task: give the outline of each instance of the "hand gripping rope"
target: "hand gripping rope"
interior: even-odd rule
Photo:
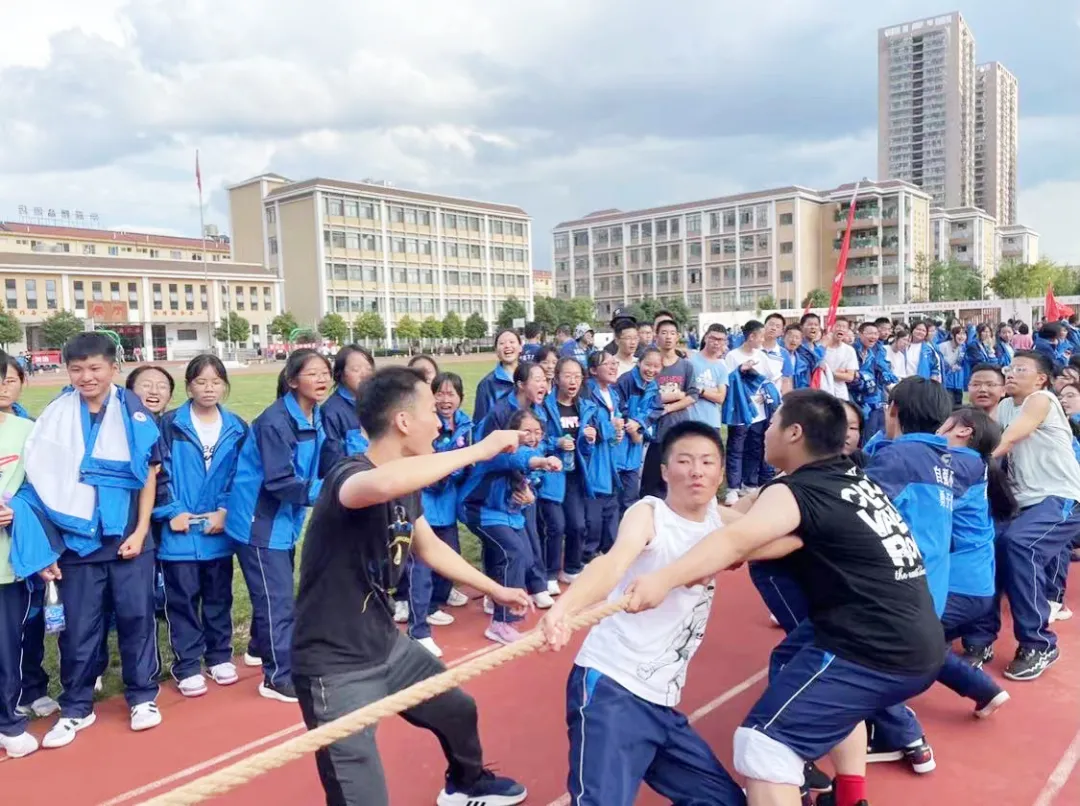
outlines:
[[[471,679],[508,662],[543,649],[546,645],[543,634],[536,630],[520,640],[422,681],[269,749],[248,757],[176,789],[143,802],[143,806],[190,806],[228,792],[261,775],[349,736],[387,717],[399,714],[448,691]],[[568,625],[573,632],[591,626],[609,616],[625,610],[629,602],[629,596],[616,601],[600,604],[569,618]]]

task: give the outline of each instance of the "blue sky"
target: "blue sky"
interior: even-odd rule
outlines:
[[[14,218],[19,204],[96,211],[108,227],[197,234],[198,211],[193,178],[193,151],[200,148],[208,221],[228,229],[225,185],[267,170],[300,180],[319,174],[350,179],[378,177],[406,187],[522,205],[534,217],[535,267],[550,268],[550,227],[600,208],[631,209],[794,183],[824,188],[876,173],[876,33],[883,26],[957,10],[934,2],[775,0],[765,3],[689,0],[660,4],[638,0],[548,0],[385,3],[368,0],[310,0],[302,4],[251,1],[55,0],[48,7],[25,5],[0,33],[0,218]],[[1001,61],[1020,79],[1020,222],[1040,230],[1044,254],[1080,265],[1080,59],[1080,0],[1042,0],[1024,6],[981,0],[961,10],[975,34],[978,61]]]

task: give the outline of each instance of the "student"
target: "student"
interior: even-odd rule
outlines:
[[[639,342],[636,354],[637,358],[640,359],[645,349],[656,346],[655,331],[653,324],[649,322],[639,322],[637,326],[638,332]]]
[[[617,358],[603,351],[595,351],[588,359],[588,380],[586,386],[589,401],[596,405],[596,414],[592,421],[598,432],[597,438],[585,460],[589,495],[586,504],[587,535],[584,554],[586,564],[599,554],[606,552],[614,542],[618,525],[620,482],[617,466],[619,447],[627,432],[622,400],[615,385],[618,371]]]
[[[529,363],[535,360],[536,355],[543,346],[543,327],[538,323],[534,321],[526,323],[523,333],[525,341],[522,347],[520,358],[521,362]]]
[[[580,363],[583,370],[587,369],[587,362],[590,355],[595,352],[594,341],[594,331],[588,323],[579,323],[574,329],[574,340],[564,342],[560,348],[560,357],[572,357]]]
[[[639,337],[636,322],[632,319],[619,319],[614,333],[616,349],[614,353],[618,364],[618,374],[620,378],[631,371],[636,365],[638,361],[638,355]]]
[[[128,390],[133,392],[142,400],[143,406],[157,418],[161,417],[167,409],[175,392],[175,381],[172,377],[164,368],[150,364],[137,366],[127,377],[125,385]]]
[[[26,375],[22,365],[17,359],[9,355],[0,353],[4,357],[0,364],[0,369],[5,373],[0,383],[0,413],[10,414],[16,417],[32,420],[28,412],[19,402],[22,393],[26,384]]]
[[[705,423],[719,430],[722,424],[722,409],[727,393],[729,371],[724,358],[727,345],[727,336],[721,325],[711,324],[705,332],[701,350],[692,354],[690,360],[695,372],[694,383],[699,392],[699,398],[691,409],[691,416],[694,420]]]
[[[828,371],[824,373],[822,388],[844,402],[850,400],[848,384],[854,381],[859,369],[859,359],[849,340],[852,334],[850,321],[844,317],[837,317],[832,328],[817,348],[822,357],[820,362]]]
[[[369,351],[357,345],[347,345],[339,350],[335,357],[332,372],[335,388],[321,408],[325,437],[319,461],[319,476],[324,478],[341,458],[360,454],[366,449],[367,439],[363,434],[355,408],[356,394],[360,384],[374,372],[374,360]]]
[[[131,728],[137,732],[159,726],[162,718],[156,704],[158,664],[154,604],[155,555],[150,525],[160,462],[159,431],[154,418],[137,396],[112,384],[116,373],[116,345],[102,333],[86,332],[73,337],[62,350],[71,385],[45,408],[27,441],[25,450],[26,474],[50,522],[61,532],[65,550],[51,571],[59,572],[61,592],[65,605],[66,627],[59,637],[61,684],[60,719],[42,740],[43,747],[56,748],[69,745],[80,731],[94,724],[93,697],[108,612],[114,612]]]
[[[232,662],[233,544],[225,534],[226,505],[236,468],[239,452],[248,430],[246,423],[221,405],[230,388],[226,370],[219,357],[203,353],[190,361],[184,374],[188,401],[161,419],[163,465],[169,482],[160,486],[153,518],[161,524],[158,557],[164,583],[164,605],[170,644],[175,658],[171,672],[182,696],[197,697],[207,693],[207,683],[201,671],[203,661],[212,680],[223,687],[238,682],[237,670]]]
[[[435,359],[428,355],[424,354],[419,354],[412,357],[409,361],[407,366],[420,372],[424,378],[426,382],[431,383],[439,373],[439,368]]]
[[[597,438],[597,429],[591,421],[595,414],[595,405],[582,395],[584,384],[584,373],[576,358],[564,357],[559,360],[556,370],[557,386],[544,405],[557,419],[561,435],[554,445],[564,466],[561,528],[557,538],[554,531],[561,525],[549,506],[544,508],[545,529],[547,533],[548,551],[552,551],[551,540],[562,538],[562,530],[566,530],[561,572],[557,580],[568,585],[584,568],[584,548],[587,537],[586,512],[589,484],[587,476],[585,455],[590,451]],[[555,473],[549,473],[542,488],[542,498]]]
[[[977,364],[972,369],[968,384],[968,394],[971,405],[993,417],[1004,394],[1005,378],[1001,367],[988,364]]]
[[[520,336],[513,329],[502,329],[496,334],[495,347],[498,362],[495,368],[480,381],[476,391],[476,397],[472,419],[474,423],[480,424],[488,412],[504,395],[512,391],[514,373],[517,367],[521,350]]]
[[[681,355],[677,349],[679,338],[678,326],[673,318],[659,318],[655,328],[657,336],[657,345],[661,351],[662,367],[657,379],[661,400],[664,405],[664,413],[658,422],[656,440],[661,442],[667,429],[680,422],[691,418],[690,408],[698,401],[699,391],[694,384],[694,368],[690,361]],[[660,455],[647,452],[642,470],[642,495],[663,496],[663,482],[660,470]]]
[[[778,390],[782,394],[793,389],[794,366],[786,357],[786,352],[781,340],[784,333],[785,321],[782,315],[773,312],[765,318],[761,348],[769,362],[770,375],[776,378],[775,384]]]
[[[941,356],[933,347],[929,339],[929,329],[932,324],[925,321],[914,321],[910,330],[910,343],[907,349],[907,365],[913,369],[913,373],[929,380],[941,382],[942,378]]]
[[[911,363],[909,354],[910,340],[910,332],[901,325],[893,333],[894,339],[886,348],[886,354],[893,374],[900,380],[917,374],[917,366]]]
[[[244,664],[263,667],[264,678],[258,689],[260,696],[283,702],[297,702],[292,680],[290,651],[294,618],[294,552],[308,509],[316,500],[322,485],[317,472],[324,436],[320,403],[327,395],[332,376],[329,361],[313,349],[302,349],[291,352],[278,379],[277,400],[255,419],[239,454],[232,489],[228,498],[225,531],[234,542],[237,558],[250,594],[252,609],[251,640]]]
[[[294,646],[295,680],[305,723],[311,729],[446,670],[441,662],[394,627],[391,594],[412,551],[436,573],[490,596],[499,604],[523,613],[531,604],[524,590],[509,590],[477,571],[433,533],[423,513],[421,491],[454,472],[518,449],[520,433],[500,431],[469,447],[433,454],[432,444],[440,427],[430,386],[413,370],[391,366],[378,371],[358,392],[358,413],[371,442],[366,454],[339,462],[325,482],[325,489],[314,509],[302,550]],[[525,787],[486,770],[479,739],[475,701],[460,689],[453,689],[402,714],[408,722],[436,733],[448,760],[446,783],[436,802],[442,806],[511,806],[526,799]],[[316,752],[316,766],[329,803],[351,806],[388,806],[389,798],[375,740],[374,725]]]
[[[645,350],[637,364],[631,371],[619,377],[615,387],[624,403],[627,438],[617,445],[616,464],[620,481],[619,504],[621,517],[640,497],[641,475],[645,452],[654,441],[657,424],[663,413],[663,408],[656,379],[662,367],[661,353],[656,347],[650,347]],[[706,333],[706,348],[710,336]]]
[[[628,588],[631,613],[656,608],[671,590],[750,559],[789,557],[806,593],[810,616],[772,652],[768,687],[734,735],[735,768],[746,778],[750,806],[798,802],[806,762],[830,753],[837,775],[834,786],[835,806],[854,806],[866,799],[864,719],[913,697],[933,684],[945,656],[944,636],[926,581],[922,558],[903,520],[884,492],[840,453],[844,443],[845,421],[842,402],[819,390],[797,390],[786,396],[766,434],[766,458],[781,474],[762,490],[745,515],[706,537],[674,563],[636,578]]]
[[[431,627],[453,623],[453,617],[438,607],[444,603],[456,608],[468,604],[468,597],[453,587],[450,581],[436,574],[424,563],[410,557],[406,570],[409,575],[409,621],[408,634],[436,657],[442,657],[442,651],[431,636]],[[439,373],[431,384],[440,425],[439,432],[432,445],[436,453],[465,448],[472,444],[474,436],[472,420],[461,408],[464,400],[463,380],[453,372]],[[457,513],[458,496],[467,471],[463,467],[424,489],[421,496],[425,515],[435,535],[460,554]]]
[[[549,390],[554,388],[555,384],[555,369],[559,360],[557,352],[554,348],[548,346],[544,346],[535,353],[534,362],[542,367],[548,384]]]
[[[879,330],[873,323],[867,321],[860,324],[858,330],[858,338],[854,347],[858,361],[858,369],[853,380],[848,385],[850,399],[862,408],[866,424],[865,433],[868,439],[873,437],[884,428],[884,411],[887,401],[888,389],[897,382],[885,357],[883,348],[879,348]]]
[[[678,709],[689,663],[702,641],[715,591],[715,582],[698,580],[672,589],[654,611],[614,614],[591,628],[574,662],[567,684],[567,725],[570,744],[568,786],[571,802],[577,806],[632,806],[643,782],[673,803],[745,804],[745,797],[705,741]],[[671,564],[724,522],[715,501],[723,473],[723,453],[719,433],[707,424],[687,420],[669,429],[659,450],[668,492],[665,500],[646,497],[628,510],[611,551],[591,563],[544,617],[540,625],[552,649],[562,649],[570,639],[567,618],[596,603],[620,599],[634,578]]]

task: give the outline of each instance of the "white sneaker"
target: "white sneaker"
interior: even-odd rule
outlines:
[[[426,621],[430,626],[446,626],[453,623],[455,620],[454,616],[441,610],[438,610],[427,616]]]
[[[135,706],[131,710],[130,726],[133,731],[143,731],[151,729],[161,724],[162,720],[161,714],[155,702],[146,702]]]
[[[564,571],[559,573],[558,577],[558,581],[564,584],[568,585],[572,584],[575,579],[580,575],[576,574],[571,574]]]
[[[396,601],[394,609],[394,622],[402,624],[407,623],[409,618],[409,606],[407,601]]]
[[[738,490],[728,489],[724,498],[724,505],[730,507],[735,505],[739,499]]]
[[[98,676],[95,681],[94,688],[94,693],[101,693],[103,690],[103,676]]]
[[[551,608],[554,604],[554,600],[550,593],[544,591],[530,595],[537,609],[546,609]]]
[[[431,637],[424,637],[426,638],[417,639],[417,642],[431,653],[434,657],[439,658],[443,657],[443,652],[439,646],[434,641]]]
[[[75,738],[76,733],[93,725],[96,720],[96,714],[92,713],[83,718],[67,718],[61,717],[54,726],[44,735],[41,746],[48,749],[55,749],[69,745]]]
[[[236,666],[231,662],[225,662],[211,666],[208,670],[211,677],[216,684],[223,686],[231,685],[237,682],[239,678]]]
[[[547,590],[548,594],[552,596],[556,596],[560,595],[562,591],[557,580],[549,580]]]
[[[451,607],[459,607],[466,606],[470,601],[469,597],[456,588],[453,588],[447,598],[446,604]]]
[[[37,740],[31,733],[25,732],[13,737],[0,734],[0,747],[5,750],[9,759],[14,759],[27,756],[35,752],[40,748]]]
[[[58,712],[60,707],[57,701],[48,696],[44,696],[33,701],[30,705],[17,707],[16,712],[19,716],[44,718]]]
[[[1073,612],[1062,602],[1050,601],[1050,610],[1049,623],[1060,621],[1064,621],[1072,618]]]
[[[178,681],[178,688],[181,694],[186,697],[198,697],[206,694],[208,690],[206,681],[202,674],[195,674]]]
[[[483,612],[488,615],[494,615],[494,605],[489,596],[485,596],[483,600]]]
[[[742,497],[752,496],[758,493],[760,489],[759,487],[755,487],[744,485],[739,489],[739,495]]]
[[[245,652],[243,659],[243,662],[246,667],[261,667],[263,663],[262,659]]]

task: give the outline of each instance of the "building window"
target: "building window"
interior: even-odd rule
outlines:
[[[176,337],[178,341],[197,341],[198,337],[197,330],[193,329],[178,329]]]
[[[554,234],[553,239],[553,246],[556,251],[566,251],[569,247],[569,240],[568,233],[564,232]]]
[[[359,204],[357,200],[346,200],[344,203],[344,215],[349,218],[359,218]]]
[[[5,295],[6,305],[9,310],[18,308],[17,289],[16,279],[5,279]]]
[[[170,250],[170,259],[175,260],[182,260],[182,252],[179,250]]]
[[[793,224],[793,213],[781,213],[779,216],[779,225],[784,226],[789,226]]]
[[[208,289],[206,285],[200,285],[200,300],[201,306],[203,310],[209,310],[208,293]]]
[[[27,308],[33,310],[38,309],[38,301],[36,279],[26,279],[24,282],[24,288]]]
[[[103,301],[103,289],[102,282],[96,281],[92,281],[91,285],[92,289],[92,299],[95,301]]]
[[[49,310],[57,310],[58,306],[57,297],[56,280],[46,280],[46,308]]]
[[[74,281],[73,286],[75,305],[76,310],[85,310],[85,298],[84,285],[83,281]]]
[[[249,287],[249,298],[250,310],[254,311],[258,310],[258,287]]]
[[[263,287],[263,306],[264,310],[268,311],[272,310],[272,296],[270,287]]]
[[[793,254],[793,242],[787,241],[785,242],[781,242],[779,246],[779,250],[781,254]]]
[[[115,246],[108,246],[108,256],[119,256],[119,247]]]
[[[184,288],[185,300],[185,309],[190,311],[195,309],[194,286],[190,284],[185,284]]]
[[[344,214],[342,198],[327,197],[325,201],[325,206],[327,215],[340,217]]]
[[[789,283],[793,282],[793,271],[780,271],[780,282],[785,283]]]
[[[266,220],[268,224],[274,224],[276,221],[276,211],[274,207],[266,207],[265,214]]]
[[[120,282],[110,282],[110,300],[116,302],[121,301]]]
[[[156,283],[152,285],[153,307],[155,311],[159,311],[163,310],[162,284]]]
[[[278,242],[276,236],[272,236],[268,238],[268,243],[269,253],[272,255],[278,255]]]
[[[238,311],[245,310],[245,301],[243,295],[243,286],[236,286],[235,291],[235,299],[234,297],[235,309]]]
[[[169,300],[170,310],[177,311],[179,310],[179,305],[178,284],[169,284],[168,288],[169,294]]]
[[[131,310],[138,310],[139,306],[138,288],[137,283],[129,282],[128,285],[128,305]]]

